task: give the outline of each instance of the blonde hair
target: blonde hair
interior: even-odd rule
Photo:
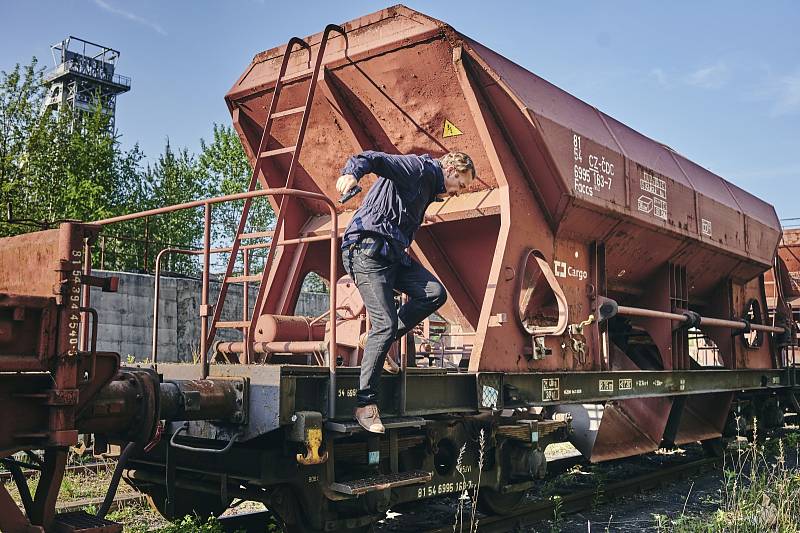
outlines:
[[[449,152],[441,157],[439,160],[442,166],[453,166],[458,172],[463,172],[467,170],[471,170],[473,180],[477,177],[474,164],[470,156],[463,152]]]

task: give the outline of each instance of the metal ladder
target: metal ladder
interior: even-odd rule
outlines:
[[[206,337],[206,346],[210,347],[219,328],[241,329],[244,335],[244,362],[251,362],[253,358],[252,342],[257,320],[261,313],[266,294],[268,277],[274,260],[277,241],[282,231],[286,210],[290,197],[279,196],[274,231],[245,233],[252,201],[252,197],[245,200],[242,213],[230,254],[229,260]],[[264,161],[288,152],[292,154],[284,187],[288,189],[292,186],[304,139],[322,62],[330,33],[337,32],[346,38],[345,30],[336,25],[330,24],[324,30],[313,68],[286,76],[285,73],[291,53],[295,47],[307,49],[310,63],[312,47],[304,40],[297,37],[290,39],[285,50],[271,100],[258,149],[255,155],[255,162],[248,191],[256,190],[259,186],[264,189],[268,188],[266,180],[262,178]],[[249,321],[222,322],[220,318],[229,286],[234,283],[248,283],[250,282],[260,283],[259,290],[252,316]],[[233,270],[239,253],[242,240],[263,237],[272,237],[262,274],[233,276]],[[296,115],[301,113],[302,117],[294,145],[268,150],[267,147],[271,138],[271,130],[274,120],[283,117]],[[305,105],[280,111],[276,111],[284,83],[301,79],[310,76]]]

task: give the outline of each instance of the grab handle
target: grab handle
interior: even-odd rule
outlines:
[[[202,453],[223,454],[228,452],[241,435],[241,432],[237,432],[231,437],[226,446],[220,449],[197,447],[187,445],[179,444],[175,442],[176,437],[181,433],[189,429],[188,423],[186,423],[173,434],[169,442],[170,446],[175,448],[193,452]]]

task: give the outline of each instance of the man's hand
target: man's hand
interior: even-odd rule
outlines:
[[[336,183],[336,189],[342,196],[351,189],[357,185],[357,181],[354,176],[350,174],[346,174],[341,176]]]

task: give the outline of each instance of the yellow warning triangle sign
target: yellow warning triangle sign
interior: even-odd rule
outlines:
[[[462,131],[457,128],[453,123],[446,119],[445,120],[444,125],[443,138],[455,136],[462,135]]]

